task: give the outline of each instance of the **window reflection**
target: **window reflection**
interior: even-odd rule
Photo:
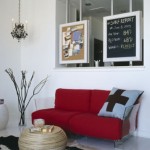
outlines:
[[[110,65],[113,63],[104,63],[103,60],[103,17],[106,16],[110,16],[111,14],[111,0],[83,0],[82,3],[83,8],[82,9],[82,16],[83,20],[86,19],[90,20],[90,32],[91,30],[90,37],[90,63],[88,64],[82,64],[82,67],[93,66],[94,66],[94,60],[100,60],[100,66],[105,66]],[[114,0],[113,2],[114,6],[113,4],[114,15],[129,12],[130,10],[130,0]],[[132,11],[139,11],[139,10],[143,12],[143,0],[132,0]],[[79,8],[80,2],[80,0],[70,0],[70,4],[72,7],[76,7],[77,11],[76,12],[76,21],[78,21],[80,20],[79,16],[80,6]],[[118,62],[113,64],[115,65],[116,66],[128,66],[129,64],[129,62]],[[142,61],[134,62],[133,61],[133,65],[143,65],[143,59]],[[142,45],[142,52],[144,56],[144,54],[143,45],[143,44]],[[79,64],[75,65],[72,66],[75,67],[80,66],[80,64]],[[143,43],[144,40],[142,40],[142,43]]]

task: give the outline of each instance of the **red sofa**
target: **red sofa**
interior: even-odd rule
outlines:
[[[137,114],[139,106],[139,103],[135,105],[134,106],[129,116],[125,118],[122,120],[117,118],[107,117],[102,117],[97,115],[99,111],[102,107],[108,96],[110,92],[111,91],[101,90],[97,90],[77,89],[58,89],[56,90],[55,99],[55,107],[53,108],[38,110],[32,113],[32,121],[33,123],[34,119],[42,118],[44,119],[46,124],[51,124],[59,126],[65,130],[76,134],[92,137],[113,140],[121,140],[123,137],[128,135],[136,129]]]

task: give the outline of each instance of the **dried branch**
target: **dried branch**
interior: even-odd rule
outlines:
[[[15,79],[15,77],[13,73],[12,69],[8,68],[10,69],[6,69],[5,71],[9,76],[13,83],[15,87],[16,92],[18,99],[18,108],[21,114],[23,114],[24,113],[26,109],[33,97],[39,93],[42,89],[46,83],[48,79],[48,76],[41,81],[34,87],[33,92],[29,99],[27,99],[28,93],[31,86],[31,84],[33,80],[35,73],[36,72],[33,72],[31,77],[28,83],[27,84],[26,75],[27,72],[25,71],[21,71],[22,79],[21,77],[20,90],[19,87]]]
[[[47,77],[37,84],[35,88],[33,89],[33,93],[31,97],[29,99],[25,107],[25,111],[30,102],[32,98],[40,92],[44,86],[48,79],[48,75]]]
[[[11,77],[10,78],[12,81],[15,87],[16,92],[18,99],[18,108],[20,112],[21,110],[21,102],[20,104],[21,100],[21,94],[18,86],[16,82],[15,77],[12,70],[10,68],[5,70],[7,72],[5,73],[9,73],[7,74]]]

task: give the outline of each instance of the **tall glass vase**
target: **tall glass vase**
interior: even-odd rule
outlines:
[[[26,125],[25,118],[25,104],[23,103],[20,111],[20,115],[19,126],[25,126]]]
[[[25,111],[22,111],[20,114],[19,126],[25,126],[26,125],[25,120]]]
[[[19,126],[25,126],[26,125],[25,122],[25,112],[24,111],[20,113],[20,115]]]

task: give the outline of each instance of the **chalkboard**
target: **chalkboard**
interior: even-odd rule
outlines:
[[[135,56],[136,52],[136,18],[135,16],[131,16],[129,17],[128,17],[116,19],[111,20],[107,21],[107,47],[108,49],[107,54],[108,58],[117,57],[124,57]]]
[[[140,54],[141,48],[141,28],[140,13],[139,11],[137,12],[127,13],[119,15],[110,16],[108,17],[104,17],[104,32],[105,30],[104,37],[104,57],[105,61],[123,61],[136,60],[140,60],[141,58],[141,52]]]

